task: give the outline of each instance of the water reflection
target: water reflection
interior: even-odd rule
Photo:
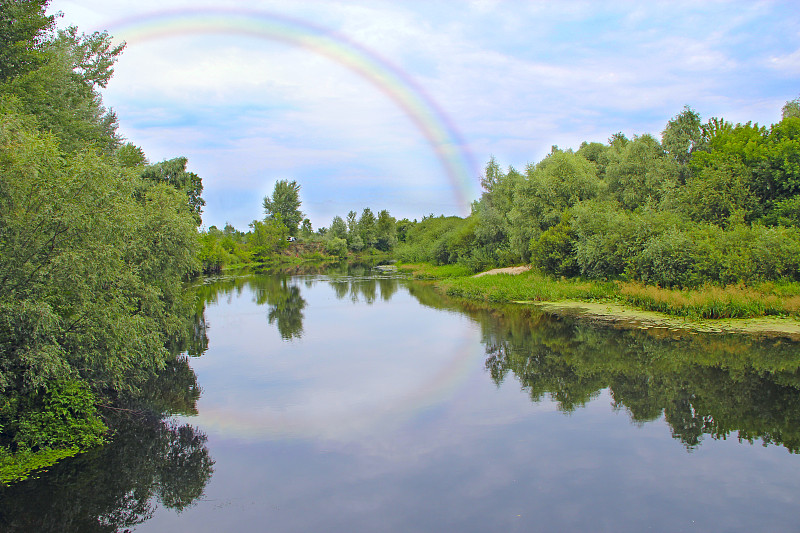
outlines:
[[[558,408],[567,413],[584,406],[607,388],[613,399],[613,408],[627,410],[633,423],[640,424],[664,418],[675,437],[691,452],[706,437],[725,439],[733,435],[742,441],[781,445],[794,454],[800,452],[800,351],[797,344],[783,339],[733,335],[700,335],[663,329],[619,329],[587,320],[554,317],[523,306],[511,306],[489,309],[473,303],[448,300],[424,285],[411,290],[424,305],[461,310],[480,323],[487,358],[485,365],[493,381],[499,386],[510,374],[516,378],[534,403],[547,397],[557,402]]]
[[[348,298],[354,303],[362,302],[371,305],[375,303],[380,296],[380,301],[390,301],[393,295],[398,291],[400,286],[398,280],[387,276],[362,279],[340,278],[331,280],[330,284],[333,289],[336,296],[340,300]]]
[[[714,529],[718,517],[753,528],[754,510],[773,502],[779,525],[793,519],[774,495],[782,491],[794,499],[796,459],[772,446],[766,459],[733,442],[723,450],[711,440],[733,438],[800,451],[800,352],[795,342],[731,335],[696,335],[659,329],[627,330],[583,320],[545,315],[525,306],[491,307],[447,298],[426,284],[371,275],[366,266],[313,276],[235,276],[198,286],[199,306],[186,338],[173,347],[201,355],[213,343],[204,360],[181,354],[120,410],[108,414],[116,436],[108,446],[60,463],[41,476],[0,491],[0,531],[122,531],[133,528],[163,531],[178,523],[186,530],[223,530],[232,523],[258,530],[268,523],[277,530],[522,530],[588,530],[598,515],[606,530],[681,529],[703,509],[704,530]],[[192,425],[162,420],[161,413],[192,417]],[[254,504],[223,509],[213,502],[236,499]],[[212,451],[220,466],[212,483]],[[206,309],[206,305],[227,300],[233,305]],[[706,452],[686,456],[682,448]],[[183,512],[179,518],[158,508]],[[667,438],[664,422],[677,442]]]
[[[0,491],[0,530],[7,532],[108,532],[123,531],[149,519],[155,510],[157,502],[165,507],[179,511],[189,506],[201,496],[213,470],[213,462],[205,445],[207,437],[191,426],[166,422],[158,418],[118,415],[113,422],[114,438],[110,444],[58,464],[38,478],[27,480]]]
[[[302,277],[281,271],[273,271],[256,275],[242,274],[228,277],[210,278],[196,288],[202,308],[197,309],[195,329],[199,332],[204,332],[206,328],[204,309],[205,304],[217,304],[221,298],[231,302],[233,297],[241,295],[244,290],[254,293],[256,304],[267,306],[268,324],[276,326],[282,339],[288,341],[302,338],[304,331],[303,324],[306,301],[302,296],[301,286],[310,289],[316,282],[328,282],[338,300],[349,298],[353,303],[374,304],[378,299],[388,302],[400,287],[397,275],[376,274],[374,266],[369,264],[336,264],[322,267]],[[203,352],[209,341],[203,337],[196,341],[198,346],[187,346],[191,355]],[[292,272],[298,271],[296,266]]]
[[[268,305],[267,315],[269,324],[276,324],[282,339],[289,340],[302,337],[303,331],[303,311],[308,303],[301,297],[300,287],[290,283],[287,277],[262,277],[254,285],[257,305]]]
[[[0,490],[0,532],[106,532],[125,531],[150,519],[158,505],[180,511],[194,504],[201,496],[212,475],[214,463],[206,446],[207,436],[195,427],[164,418],[174,415],[196,416],[201,390],[187,354],[200,355],[208,348],[207,327],[202,300],[192,316],[187,317],[184,334],[172,340],[169,348],[173,356],[161,370],[140,387],[117,398],[118,408],[104,408],[104,420],[110,431],[109,444],[58,463],[45,472]]]

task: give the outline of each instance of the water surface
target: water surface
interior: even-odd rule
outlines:
[[[724,335],[692,335],[660,330],[620,330],[586,321],[554,318],[520,306],[493,310],[474,304],[451,301],[421,284],[358,271],[348,275],[256,276],[222,279],[199,290],[206,307],[197,323],[199,355],[171,373],[172,381],[199,392],[183,403],[167,421],[131,419],[108,448],[64,462],[39,478],[19,484],[1,494],[0,517],[16,516],[18,524],[53,524],[52,531],[214,531],[704,531],[795,530],[800,488],[800,359],[796,344],[783,340]]]

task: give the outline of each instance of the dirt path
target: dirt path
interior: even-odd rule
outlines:
[[[502,268],[498,268],[479,273],[473,276],[477,278],[486,275],[491,275],[504,273],[514,275],[527,271],[531,269],[531,265],[526,265],[522,266],[508,267]]]

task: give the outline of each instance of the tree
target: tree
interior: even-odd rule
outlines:
[[[800,97],[793,100],[786,102],[782,109],[782,120],[790,117],[796,117],[800,118]]]
[[[26,1],[12,0],[0,0],[0,83],[35,69],[44,62],[45,56],[42,45],[44,35],[54,26],[55,16],[46,16],[45,12],[50,0],[30,0]]]
[[[305,216],[299,209],[301,202],[299,198],[300,185],[294,181],[280,180],[275,183],[272,197],[266,196],[263,200],[263,207],[267,219],[272,220],[279,216],[282,222],[288,230],[290,235],[295,236],[297,235],[299,225]]]
[[[679,164],[681,169],[681,180],[685,181],[687,175],[686,166],[693,152],[698,148],[702,141],[702,132],[700,115],[687,105],[681,112],[670,120],[662,133],[662,145],[665,152]]]
[[[333,219],[331,223],[328,235],[332,238],[346,239],[348,231],[347,230],[347,226],[345,222],[341,217],[337,215]]]
[[[251,249],[253,259],[260,262],[266,261],[277,252],[287,247],[287,235],[288,231],[285,225],[281,222],[280,215],[275,218],[262,221],[253,221],[250,225],[253,229],[249,242]]]
[[[99,88],[105,87],[113,73],[113,66],[125,45],[113,46],[109,34],[97,32],[91,35],[79,34],[74,26],[59,32],[56,37],[41,44],[44,55],[39,67],[17,76],[0,87],[0,92],[16,97],[21,107],[20,111],[35,116],[40,128],[44,131],[50,131],[58,137],[62,151],[70,152],[80,149],[91,143],[106,154],[112,154],[122,142],[116,132],[118,124],[116,115],[103,106]]]
[[[188,209],[198,226],[202,223],[202,207],[206,204],[201,195],[203,190],[202,179],[196,174],[186,170],[188,160],[183,156],[145,167],[142,171],[142,178],[158,183],[163,182],[186,194],[188,202]],[[132,149],[128,148],[122,152],[132,152]],[[129,144],[122,147],[133,146]]]
[[[618,155],[607,167],[606,176],[609,190],[626,209],[632,210],[651,202],[658,205],[667,193],[676,186],[680,168],[676,161],[668,158],[658,140],[647,133],[625,143]]]
[[[197,230],[186,208],[186,195],[167,184],[142,180],[136,171],[120,167],[116,159],[88,149],[69,154],[60,151],[57,137],[37,131],[22,118],[4,112],[0,127],[0,355],[0,393],[7,401],[0,410],[0,456],[10,453],[37,453],[86,443],[102,429],[83,406],[98,399],[135,391],[168,359],[167,340],[182,330],[190,304],[181,282],[197,268]]]
[[[382,251],[388,251],[392,249],[397,242],[397,235],[396,222],[395,218],[391,216],[387,210],[383,210],[379,212],[376,225],[376,247]]]
[[[367,207],[363,210],[358,222],[358,232],[365,248],[374,247],[377,241],[376,230],[376,219],[371,209]]]
[[[148,164],[147,158],[141,148],[129,142],[118,147],[115,153],[120,165],[127,168],[132,168],[142,166]]]
[[[347,219],[347,234],[346,239],[349,248],[355,251],[359,251],[363,248],[364,244],[362,239],[358,233],[358,228],[357,213],[352,210],[348,212]]]

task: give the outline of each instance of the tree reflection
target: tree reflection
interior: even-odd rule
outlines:
[[[7,532],[109,532],[124,531],[151,518],[157,504],[179,511],[190,505],[200,497],[213,472],[213,463],[205,446],[206,436],[191,426],[167,422],[155,417],[120,416],[113,421],[114,437],[110,444],[59,463],[39,478],[27,480],[0,490],[0,530]]]
[[[383,277],[374,277],[363,279],[336,279],[329,281],[337,298],[341,300],[348,297],[354,303],[362,302],[371,305],[377,301],[379,294],[382,301],[389,301],[399,288],[399,282],[397,278]]]
[[[282,339],[289,340],[302,337],[303,331],[303,311],[307,304],[301,295],[300,289],[297,285],[289,284],[288,277],[260,276],[252,280],[252,285],[255,289],[256,300],[259,305],[269,305],[267,314],[269,324],[276,324]]]
[[[526,306],[486,307],[477,303],[449,299],[423,285],[413,284],[410,290],[424,305],[440,308],[457,309],[480,323],[487,357],[485,365],[492,379],[499,385],[510,375],[516,377],[533,402],[547,397],[555,401],[560,410],[570,412],[584,405],[606,388],[611,395],[616,409],[626,409],[634,423],[639,424],[664,418],[674,436],[690,450],[700,445],[705,436],[721,440],[733,435],[742,441],[781,445],[793,453],[800,453],[800,351],[797,343],[785,340],[738,335],[692,334],[661,329],[622,329],[584,319],[548,315]]]
[[[150,518],[158,504],[179,511],[193,504],[202,494],[213,472],[213,463],[206,446],[206,435],[189,425],[164,420],[165,415],[197,415],[196,405],[201,393],[196,376],[189,363],[190,357],[184,353],[200,355],[208,348],[204,311],[204,299],[200,297],[193,316],[187,318],[185,334],[174,338],[169,347],[173,355],[164,368],[137,388],[117,397],[114,408],[104,407],[104,420],[110,431],[109,444],[61,461],[40,475],[0,489],[0,532],[104,532],[127,531]]]

